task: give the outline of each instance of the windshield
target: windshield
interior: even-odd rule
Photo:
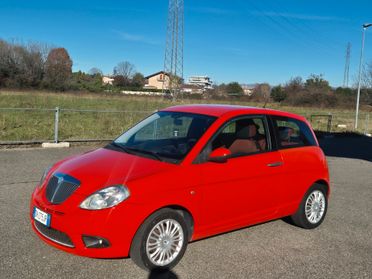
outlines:
[[[199,139],[214,121],[216,118],[211,116],[188,113],[180,112],[168,112],[162,111],[153,114],[136,125],[127,131],[110,144],[111,148],[115,148],[124,152],[134,154],[172,163],[180,163],[188,153]]]

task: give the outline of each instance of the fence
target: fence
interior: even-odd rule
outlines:
[[[152,113],[154,111],[134,111],[94,110],[62,109],[57,107],[53,109],[23,108],[0,108],[0,144],[13,144],[32,143],[51,142],[68,141],[72,142],[101,141],[111,140],[143,118]],[[352,112],[329,114],[312,114],[307,116],[315,130],[327,132],[331,132],[354,131],[354,115]],[[372,134],[372,121],[368,112],[362,112],[360,118],[358,132],[366,134]]]
[[[325,132],[355,132],[354,126],[355,122],[355,114],[351,112],[338,112],[340,113],[318,114],[312,114],[307,117],[311,123],[314,130]],[[359,119],[359,124],[357,132],[364,134],[372,134],[372,121],[370,121],[370,113],[366,112],[361,112]]]
[[[0,108],[0,144],[7,144],[37,143],[46,142],[51,142],[68,141],[72,142],[97,141],[102,141],[111,140],[118,136],[120,133],[153,112],[154,111],[134,111],[94,110],[62,109],[57,107],[53,109],[21,108]]]

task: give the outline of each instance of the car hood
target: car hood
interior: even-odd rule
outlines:
[[[55,173],[62,173],[67,174],[79,180],[81,184],[78,191],[81,194],[91,193],[101,189],[107,186],[125,184],[137,179],[142,178],[166,171],[172,168],[176,167],[176,165],[122,152],[103,148],[101,148],[66,160],[61,162],[53,171]]]

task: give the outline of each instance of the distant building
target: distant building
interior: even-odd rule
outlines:
[[[213,89],[212,84],[213,84],[210,78],[211,77],[205,76],[191,76],[190,78],[189,76],[188,84],[190,85],[194,85],[200,87],[204,90]]]
[[[169,78],[168,74],[164,73],[164,71],[161,71],[145,77],[146,79],[146,83],[144,87],[144,88],[149,89],[155,89],[160,90],[164,88],[165,90],[169,89]]]
[[[203,87],[201,86],[190,84],[186,84],[182,85],[182,91],[183,93],[196,94],[203,94],[205,91]]]
[[[113,85],[114,79],[114,78],[106,76],[103,76],[102,79],[102,83],[105,85]]]
[[[256,86],[256,84],[240,84],[243,90],[243,94],[247,96],[252,96],[255,88]]]

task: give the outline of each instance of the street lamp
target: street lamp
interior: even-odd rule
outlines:
[[[372,26],[372,23],[367,23],[369,24],[363,24],[362,27],[363,27],[362,34],[362,43],[360,59],[359,70],[358,93],[357,91],[356,113],[355,120],[355,131],[358,127],[358,123],[359,109],[360,96],[362,72],[363,57],[365,40],[365,33],[366,29]]]

